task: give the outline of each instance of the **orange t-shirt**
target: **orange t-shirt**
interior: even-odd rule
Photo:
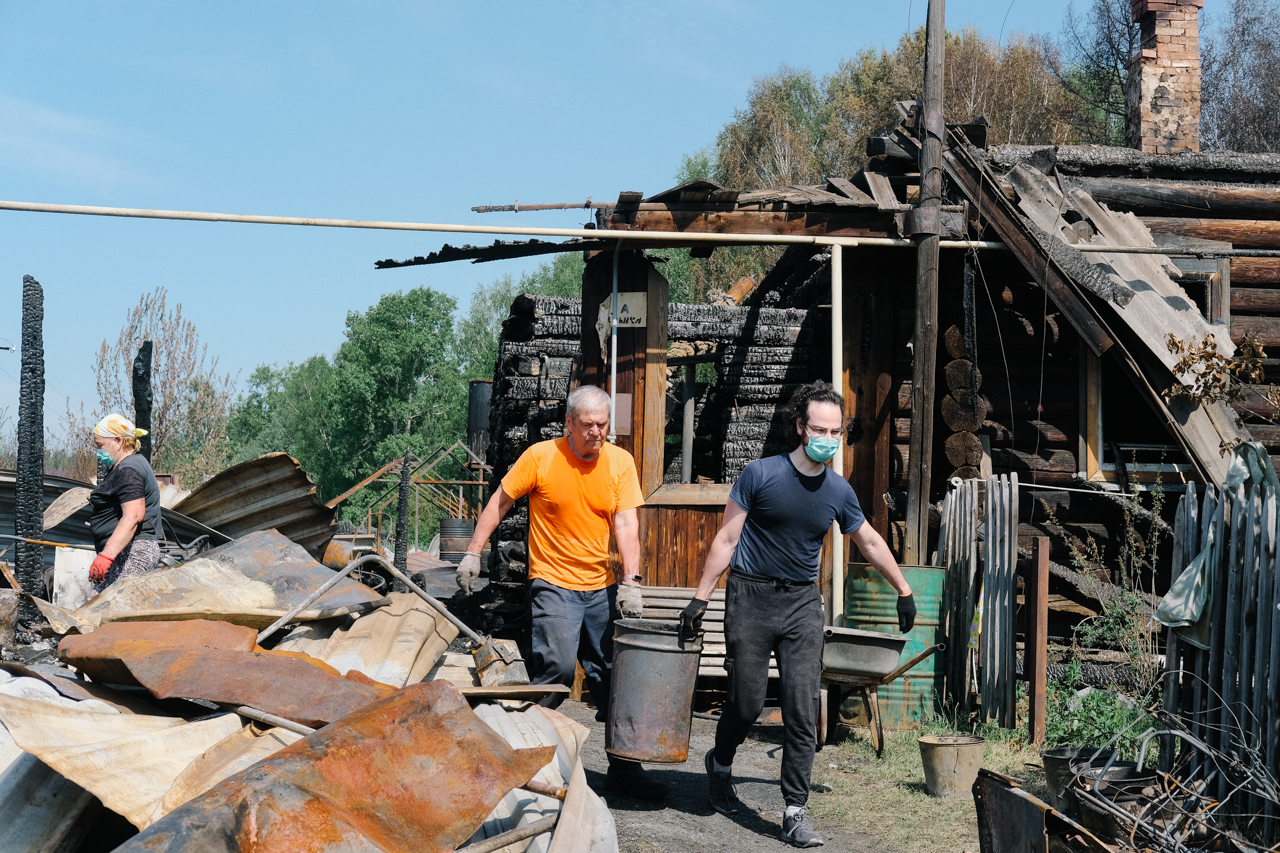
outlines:
[[[520,456],[502,481],[502,488],[513,500],[528,494],[530,499],[529,546],[529,575],[566,589],[584,591],[602,589],[614,583],[608,554],[613,515],[644,504],[632,455],[608,442],[594,461],[583,462],[570,450],[567,437],[535,443]]]

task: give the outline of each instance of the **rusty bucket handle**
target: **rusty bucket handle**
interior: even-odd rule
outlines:
[[[885,676],[880,681],[880,685],[886,685],[891,683],[916,666],[930,656],[937,652],[945,651],[946,647],[945,643],[939,643],[928,648],[897,668],[892,672]]]

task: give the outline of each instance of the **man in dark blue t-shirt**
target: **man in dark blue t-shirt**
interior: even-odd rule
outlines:
[[[842,446],[844,400],[822,381],[800,387],[785,411],[796,447],[791,453],[758,460],[746,466],[730,493],[722,526],[712,543],[694,599],[681,615],[681,635],[692,636],[698,629],[710,598],[725,570],[731,570],[726,589],[725,629],[729,678],[728,700],[717,726],[715,747],[705,755],[712,807],[723,813],[735,813],[741,806],[732,784],[731,767],[735,753],[764,707],[770,654],[777,658],[784,729],[781,787],[786,805],[781,838],[798,847],[816,847],[824,841],[812,828],[805,813],[816,743],[824,620],[821,594],[816,584],[822,541],[834,521],[855,542],[869,563],[898,591],[899,628],[905,633],[913,627],[916,610],[912,594],[883,538],[866,521],[851,485],[825,465]]]

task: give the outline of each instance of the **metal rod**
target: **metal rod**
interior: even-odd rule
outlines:
[[[485,639],[446,609],[444,605],[421,589],[411,578],[402,573],[386,560],[376,555],[368,555],[362,559],[371,559],[377,561],[389,572],[428,604],[435,609],[470,639],[477,644],[484,644]]]
[[[881,679],[880,684],[886,685],[891,683],[906,672],[913,668],[929,656],[941,651],[945,651],[946,647],[945,643],[939,643],[928,648],[911,659]]]
[[[338,583],[348,576],[355,568],[373,559],[379,559],[374,555],[365,555],[351,562],[301,602],[272,624],[258,634],[256,642],[260,644],[304,610],[311,605]]]
[[[476,843],[457,848],[457,853],[493,853],[519,841],[551,831],[555,828],[560,815],[558,813],[550,817],[524,825]]]
[[[831,381],[836,393],[844,395],[843,378],[843,246],[833,245],[831,251]],[[837,626],[844,613],[844,571],[845,567],[844,536],[837,521],[832,523],[832,624]],[[844,477],[844,446],[833,456],[833,469],[837,475]],[[842,419],[848,414],[842,411]]]
[[[684,379],[682,391],[683,403],[683,414],[681,456],[681,483],[687,484],[692,482],[694,436],[696,408],[696,364],[686,364],[684,372]]]
[[[6,539],[25,542],[29,544],[44,545],[56,547],[64,547],[92,551],[96,552],[96,548],[92,546],[28,538],[9,534],[0,534],[0,539]]]
[[[538,795],[545,796],[559,800],[564,801],[567,795],[567,789],[532,780],[521,786],[522,790],[527,790]]]
[[[619,270],[619,261],[622,242],[620,239],[613,253],[612,264],[612,288],[610,322],[611,326],[610,381],[610,401],[608,441],[612,444],[616,443],[617,355],[618,278]]]
[[[238,715],[275,726],[306,736],[314,733],[317,729],[265,712],[246,706],[238,706],[233,709]]]

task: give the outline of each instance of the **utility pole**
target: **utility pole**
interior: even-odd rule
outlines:
[[[945,127],[942,102],[945,55],[945,0],[930,0],[927,13],[924,91],[921,117],[920,194],[916,214],[917,229],[920,233],[917,252],[916,311],[914,330],[912,402],[908,481],[908,498],[904,561],[907,565],[921,565],[928,561],[929,501],[937,352],[938,275],[940,232],[938,218],[942,189],[942,155]]]

